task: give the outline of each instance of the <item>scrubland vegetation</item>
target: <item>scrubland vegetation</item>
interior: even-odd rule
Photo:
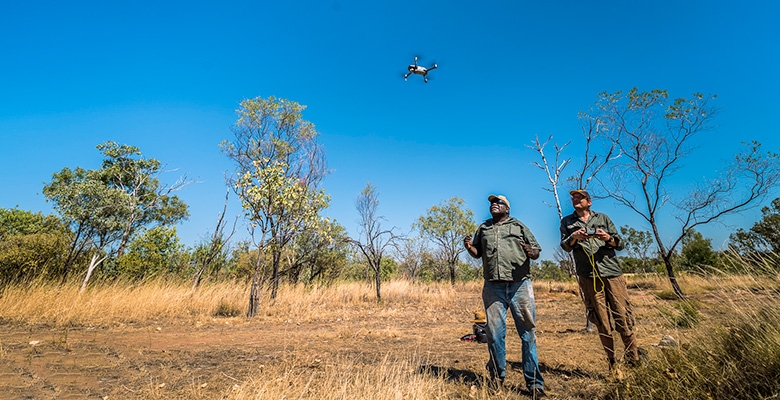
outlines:
[[[333,332],[323,331],[323,338],[343,338],[366,346],[366,351],[322,357],[318,352],[291,352],[288,356],[262,363],[255,372],[236,380],[219,396],[230,399],[286,398],[330,399],[363,398],[381,399],[498,398],[523,398],[522,390],[493,393],[483,384],[481,367],[447,368],[422,349],[411,351],[405,347],[374,348],[389,337],[402,335],[394,318],[409,319],[410,324],[432,321],[438,313],[443,321],[453,314],[467,315],[470,310],[452,308],[464,293],[479,294],[480,281],[461,283],[414,283],[395,279],[384,284],[382,300],[378,302],[369,283],[345,282],[328,285],[281,285],[275,300],[264,290],[256,318],[245,318],[247,285],[227,282],[205,284],[194,291],[187,282],[155,280],[142,283],[122,282],[96,284],[81,294],[77,284],[34,283],[5,286],[0,294],[3,326],[55,325],[62,329],[87,326],[108,329],[127,324],[143,326],[151,324],[192,326],[215,321],[228,321],[232,325],[251,325],[258,322],[275,323],[319,324],[332,321],[350,321],[357,328],[359,320],[374,319],[374,324],[392,320],[384,330],[374,325],[371,334],[351,330],[348,324]],[[600,375],[563,373],[545,354],[559,351],[541,348],[540,358],[552,398],[673,399],[770,399],[780,395],[780,274],[767,270],[768,263],[757,269],[745,260],[731,259],[744,267],[740,272],[684,274],[678,279],[689,298],[678,300],[661,274],[639,274],[628,277],[632,293],[644,293],[650,300],[637,301],[640,333],[651,358],[643,367],[625,370],[625,379],[613,382]],[[538,300],[577,290],[573,281],[534,280]],[[658,345],[648,341],[659,332],[670,332],[678,343]],[[165,389],[151,386],[137,397],[142,398],[167,398]],[[554,309],[539,317],[541,327],[557,313],[567,311]],[[567,378],[585,381],[575,391],[564,385]],[[596,343],[596,338],[589,335],[585,340]]]
[[[116,397],[376,399],[515,398],[525,394],[518,381],[501,393],[491,393],[483,381],[484,351],[447,342],[480,304],[481,267],[463,253],[462,239],[475,231],[474,214],[460,197],[452,197],[426,210],[406,233],[383,225],[378,188],[368,182],[356,200],[357,232],[351,236],[339,222],[321,216],[331,200],[322,184],[328,170],[314,124],[302,118],[303,104],[272,96],[241,101],[232,138],[221,143],[222,152],[236,164],[226,187],[242,202],[244,224],[231,224],[224,208],[205,239],[188,248],[179,241],[175,225],[189,216],[189,207],[175,193],[191,182],[184,177],[169,185],[161,180],[163,162],[143,157],[138,147],[108,141],[96,146],[103,156],[101,168],[63,167],[41,191],[57,215],[0,207],[0,334],[0,376],[28,382],[21,386],[0,382],[0,391],[55,398],[64,392]],[[579,189],[598,181],[596,190],[626,207],[649,223],[650,232],[623,225],[618,235],[626,250],[619,255],[636,303],[640,340],[649,346],[650,361],[640,368],[626,370],[624,380],[610,381],[602,374],[597,340],[574,325],[581,306],[569,256],[560,252],[531,266],[540,314],[540,359],[552,397],[631,399],[767,399],[780,397],[780,262],[780,199],[775,199],[752,228],[733,231],[727,249],[717,250],[696,228],[757,205],[780,187],[780,156],[751,141],[709,185],[682,191],[669,179],[695,147],[694,136],[709,129],[715,95],[671,99],[665,90],[634,90],[602,94],[590,111],[580,114],[585,135],[580,169],[567,178],[562,171],[573,159],[563,155],[564,145],[555,145],[554,164],[549,162],[539,138],[531,148],[538,152],[561,218],[564,209],[557,192],[565,181]],[[100,374],[100,384],[87,378],[54,384],[61,356],[77,374]],[[93,358],[83,359],[71,346],[75,330],[104,335],[103,347],[81,337],[78,348]],[[158,340],[181,353],[153,352],[153,333],[171,329],[181,336]],[[659,219],[678,221],[671,235],[659,231]],[[593,179],[608,167],[627,172],[607,179]],[[139,353],[132,356],[114,347],[114,336]],[[62,332],[56,340],[31,339],[42,333]],[[250,239],[234,240],[237,229],[247,229]],[[277,335],[255,341],[255,330]]]

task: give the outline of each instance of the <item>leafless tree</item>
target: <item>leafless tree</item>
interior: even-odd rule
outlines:
[[[424,255],[428,250],[426,249],[425,242],[421,237],[414,237],[402,240],[398,247],[398,255],[399,265],[405,278],[413,282],[417,280],[422,268]]]
[[[553,143],[555,154],[552,167],[549,163],[544,149],[552,139],[550,135],[543,144],[536,135],[533,145],[526,146],[539,153],[541,162],[535,160],[534,165],[545,173],[550,187],[543,187],[542,189],[551,193],[554,198],[559,220],[563,219],[562,205],[558,191],[561,184],[561,178],[565,169],[571,162],[571,158],[566,158],[562,156],[564,150],[571,142],[560,145]],[[591,148],[599,132],[601,125],[598,120],[582,116],[588,123],[588,128],[582,127],[585,139],[583,163],[581,169],[568,180],[574,183],[573,188],[584,189],[590,181],[607,163],[613,159],[613,152],[609,150],[603,158],[592,154]],[[559,265],[564,267],[569,276],[576,276],[573,254],[564,252],[559,247],[555,253]],[[586,319],[586,331],[591,332],[595,329],[592,323]],[[584,299],[581,289],[579,295]]]
[[[200,264],[195,276],[191,290],[195,291],[201,282],[203,273],[208,269],[214,261],[223,251],[225,244],[229,242],[236,230],[236,225],[239,217],[234,220],[231,231],[226,235],[224,230],[226,225],[225,217],[229,200],[229,191],[226,191],[225,200],[222,212],[219,214],[215,228],[205,253],[201,259],[196,261]]]
[[[536,136],[533,144],[526,146],[537,152],[540,156],[541,162],[535,160],[534,165],[545,173],[548,179],[549,187],[543,187],[542,189],[551,193],[555,201],[555,206],[558,212],[559,220],[563,218],[562,207],[558,191],[561,181],[561,177],[564,170],[571,162],[571,158],[563,158],[562,154],[564,149],[570,144],[570,142],[560,145],[553,143],[555,154],[553,166],[550,166],[545,152],[545,148],[552,138],[551,134],[544,143],[540,142],[539,137]],[[546,205],[553,206],[550,204],[545,202]]]
[[[358,197],[356,201],[356,208],[360,216],[359,225],[359,239],[353,239],[352,243],[364,257],[369,266],[374,271],[377,300],[381,300],[381,265],[382,257],[389,248],[396,245],[401,238],[392,231],[396,228],[384,229],[381,224],[384,217],[379,215],[377,210],[379,203],[376,187],[369,182]]]

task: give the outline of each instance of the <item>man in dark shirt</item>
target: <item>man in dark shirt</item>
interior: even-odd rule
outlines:
[[[623,249],[623,244],[611,219],[605,214],[591,210],[592,201],[589,193],[585,190],[574,190],[570,192],[574,213],[563,218],[560,225],[561,240],[560,245],[563,250],[573,253],[578,281],[583,294],[588,319],[597,327],[602,345],[607,355],[611,372],[619,377],[621,372],[616,369],[614,342],[610,320],[614,321],[615,330],[619,332],[625,348],[625,360],[630,365],[638,365],[640,360],[633,328],[635,322],[628,296],[625,280],[615,252]]]

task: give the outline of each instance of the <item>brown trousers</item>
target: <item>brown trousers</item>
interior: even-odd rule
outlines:
[[[623,337],[632,335],[635,321],[629,300],[624,276],[598,278],[577,277],[582,290],[587,313],[588,320],[595,324],[600,334],[605,335],[611,335],[613,322],[615,328]]]

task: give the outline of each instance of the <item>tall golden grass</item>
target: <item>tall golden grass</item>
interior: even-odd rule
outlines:
[[[246,283],[224,282],[203,285],[193,292],[187,282],[173,282],[165,280],[154,280],[140,284],[125,282],[94,285],[81,294],[78,285],[59,285],[55,283],[39,282],[24,285],[8,286],[0,290],[0,317],[10,322],[24,324],[45,324],[53,326],[78,325],[90,325],[103,326],[159,320],[184,321],[216,317],[233,317],[237,320],[243,319],[249,298],[249,287]],[[409,305],[423,305],[428,308],[444,307],[452,303],[458,289],[447,283],[419,285],[404,281],[392,281],[382,284],[383,299],[378,308],[374,288],[369,284],[352,282],[329,286],[282,285],[276,298],[271,300],[269,291],[261,291],[259,317],[269,319],[293,319],[305,323],[313,318],[326,319],[335,316],[350,315],[344,311],[357,307],[372,306],[378,313],[391,312],[394,307]],[[479,290],[479,282],[457,284],[467,290]]]
[[[681,275],[678,282],[691,299],[682,301],[674,299],[662,300],[652,316],[641,323],[669,326],[684,336],[680,347],[653,351],[654,356],[644,367],[628,370],[625,381],[614,383],[601,382],[601,388],[591,390],[594,395],[616,399],[780,399],[780,275],[745,268],[741,274],[715,274]],[[78,286],[42,283],[5,287],[0,293],[0,318],[7,322],[19,324],[76,325],[106,326],[164,320],[168,323],[190,323],[218,317],[230,319],[235,324],[242,323],[248,300],[248,284],[229,282],[209,283],[192,292],[188,283],[159,280],[137,284],[125,282],[92,285],[85,293],[79,293]],[[382,360],[372,362],[344,356],[321,360],[314,355],[291,355],[277,362],[261,365],[256,376],[237,382],[223,398],[234,399],[296,398],[303,399],[443,399],[447,398],[500,399],[518,398],[518,392],[491,393],[486,385],[446,375],[447,371],[431,369],[424,353],[393,353],[389,350]],[[479,293],[482,282],[418,284],[402,281],[389,281],[382,285],[382,302],[377,302],[373,286],[365,283],[342,283],[329,286],[282,285],[275,300],[271,300],[267,291],[262,291],[258,319],[271,322],[290,320],[301,322],[357,317],[367,309],[376,316],[391,315],[404,306],[419,309],[425,318],[438,310],[450,309],[461,292]],[[628,282],[663,299],[669,297],[667,279],[662,276],[630,276]],[[535,281],[534,286],[538,293],[577,290],[573,282]],[[686,316],[689,326],[679,324]],[[148,397],[156,398],[152,390]]]
[[[351,399],[401,400],[412,399],[447,399],[461,397],[452,383],[448,381],[447,376],[431,370],[421,370],[420,366],[426,362],[413,355],[402,359],[394,359],[389,356],[375,364],[358,363],[353,359],[343,358],[325,366],[316,360],[301,360],[264,367],[258,375],[244,384],[236,386],[234,391],[227,396],[228,399],[258,399],[275,398],[336,400]],[[484,386],[473,385],[470,390],[473,397],[482,399],[493,398]]]
[[[700,294],[701,300],[684,300],[680,309],[689,314],[706,304],[718,318],[701,319],[694,327],[688,340],[679,347],[663,347],[660,355],[643,367],[632,371],[627,380],[618,384],[612,397],[626,399],[780,399],[780,276],[777,265],[767,269],[770,258],[763,259],[760,265],[743,260],[737,255],[730,255],[729,262],[740,270],[740,274],[725,274],[715,271],[695,276],[687,276],[684,280],[690,294]]]

